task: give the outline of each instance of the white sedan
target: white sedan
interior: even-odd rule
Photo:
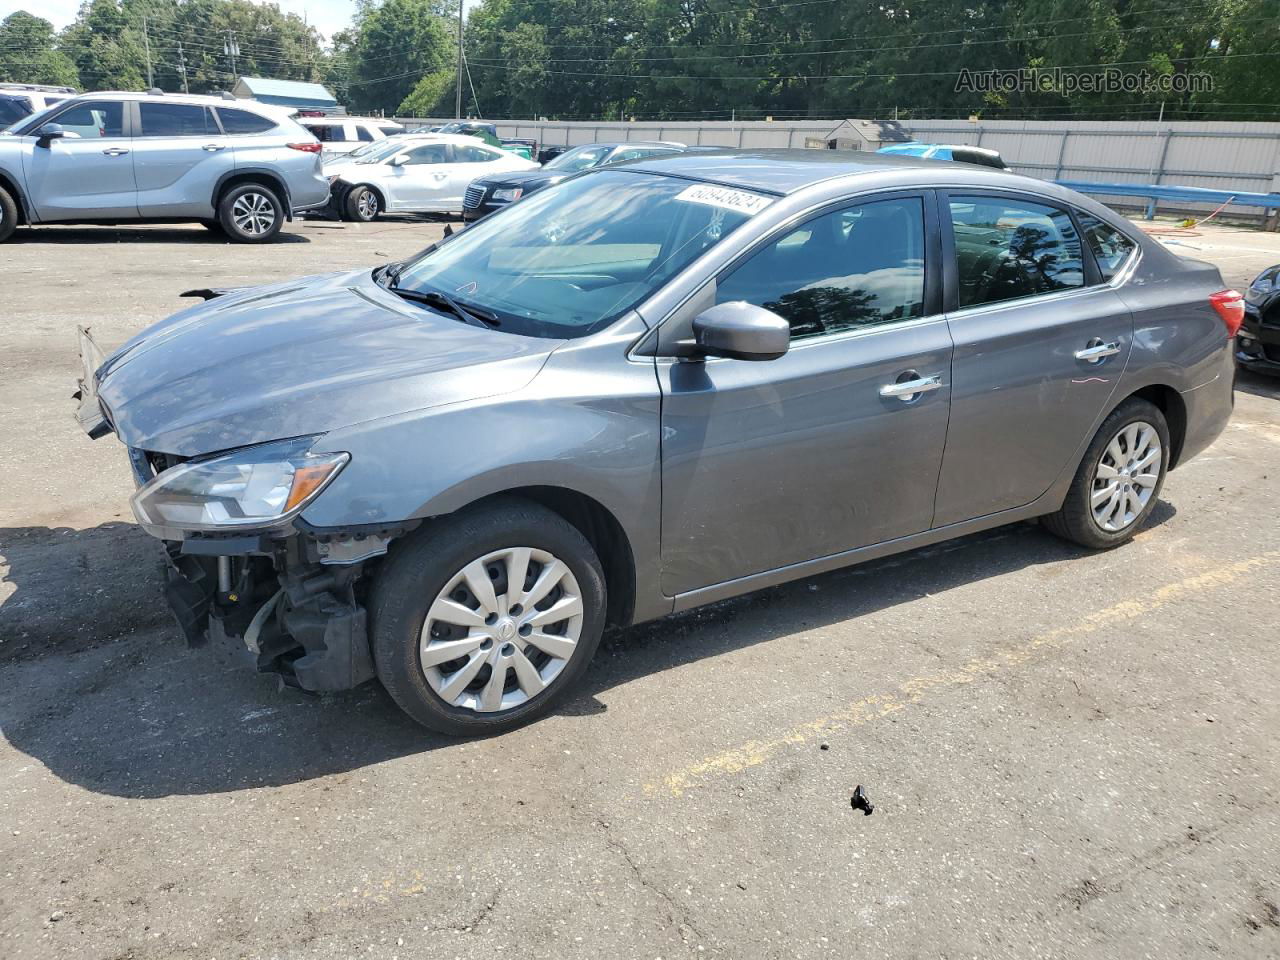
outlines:
[[[436,135],[430,138],[405,143],[402,150],[374,151],[350,163],[324,169],[331,179],[331,204],[348,219],[367,223],[383,212],[461,212],[464,191],[475,178],[493,173],[537,169],[538,164],[465,135]]]

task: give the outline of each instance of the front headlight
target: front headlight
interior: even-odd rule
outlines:
[[[492,195],[492,199],[497,202],[513,202],[521,198],[523,192],[523,188],[506,188],[496,189]]]
[[[162,472],[136,492],[131,502],[136,517],[141,525],[194,531],[219,530],[241,527],[268,527],[290,520],[330,482],[350,459],[349,453],[309,454],[316,437],[303,438],[259,445],[201,461],[184,463]]]

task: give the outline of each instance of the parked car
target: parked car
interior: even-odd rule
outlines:
[[[1236,358],[1240,366],[1256,372],[1280,375],[1280,265],[1273,265],[1257,275],[1245,292],[1245,317],[1237,342]]]
[[[0,83],[0,133],[6,127],[36,113],[40,113],[49,107],[77,95],[75,87],[31,84],[7,83]]]
[[[385,119],[342,116],[303,118],[299,121],[322,145],[322,154],[326,161],[352,152],[364,144],[372,143],[405,131],[404,125]]]
[[[537,141],[525,138],[499,138],[495,124],[483,121],[455,121],[432,129],[436,132],[471,136],[481,140],[489,145],[510,151],[525,159],[534,160],[537,153]]]
[[[434,139],[432,134],[425,132],[405,132],[391,135],[380,140],[364,143],[352,152],[323,160],[322,167],[324,174],[332,181],[342,169],[353,163],[377,156],[389,156],[405,149],[408,144]]]
[[[433,134],[426,142],[415,141],[390,154],[374,153],[344,167],[336,168],[336,178],[332,183],[331,211],[354,221],[367,222],[387,212],[457,212],[463,209],[463,195],[469,184],[484,172],[512,172],[536,169],[536,164],[464,135]]]
[[[1010,169],[997,151],[969,145],[945,145],[910,142],[882,147],[878,152],[884,153],[963,162],[1005,170]]]
[[[0,242],[11,237],[17,225],[66,222],[199,221],[239,242],[262,242],[273,238],[294,212],[326,203],[329,184],[321,174],[319,144],[283,111],[250,101],[179,95],[158,95],[118,92],[80,95],[17,124],[11,136],[0,137]]]
[[[339,689],[377,677],[400,706],[421,723],[449,734],[492,734],[542,715],[580,683],[606,623],[626,625],[816,573],[1037,516],[1057,535],[1092,549],[1125,544],[1151,516],[1167,472],[1198,454],[1222,432],[1232,410],[1232,343],[1244,309],[1212,265],[1178,258],[1093,200],[1056,185],[997,172],[874,154],[781,151],[667,156],[586,172],[399,263],[234,292],[177,314],[134,337],[105,360],[86,334],[80,420],[92,437],[114,431],[128,448],[138,486],[131,505],[141,527],[166,543],[169,599],[189,636],[240,635],[264,669],[308,690]]]
[[[466,190],[462,207],[463,221],[473,222],[542,188],[557,183],[580,171],[610,164],[679,152],[688,148],[684,144],[664,141],[639,141],[620,143],[594,143],[579,146],[557,155],[540,169],[509,173],[489,173],[473,182]]]

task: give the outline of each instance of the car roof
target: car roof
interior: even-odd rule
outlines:
[[[396,121],[387,118],[365,117],[345,115],[334,115],[319,117],[298,117],[299,122],[312,125],[337,124],[348,122],[368,123],[376,125],[394,126],[403,128],[403,125]]]
[[[860,174],[904,174],[903,181],[918,184],[938,175],[938,162],[903,154],[813,149],[770,149],[766,150],[717,150],[684,152],[641,159],[627,164],[627,170],[649,172],[717,183],[778,195],[790,194],[824,181]],[[912,172],[927,172],[925,176],[905,176]]]

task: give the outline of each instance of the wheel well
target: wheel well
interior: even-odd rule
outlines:
[[[1170,454],[1169,469],[1177,466],[1181,455],[1186,429],[1186,410],[1185,403],[1177,391],[1166,385],[1151,385],[1137,391],[1129,396],[1148,401],[1162,411],[1169,427],[1171,449]]]
[[[579,530],[592,546],[603,568],[608,596],[607,623],[612,626],[625,626],[631,622],[635,599],[635,571],[633,551],[624,530],[610,511],[593,498],[566,488],[547,486],[530,486],[507,490],[493,496],[515,496],[534,501],[559,515]]]
[[[27,219],[23,195],[17,185],[5,173],[0,173],[0,186],[8,192],[13,199],[17,208],[18,224],[27,224]]]
[[[251,183],[271,189],[276,195],[284,209],[286,219],[291,219],[290,201],[288,193],[282,181],[270,174],[258,172],[248,172],[232,175],[218,186],[214,203],[214,209],[216,214],[226,193],[235,187]]]
[[[344,203],[346,197],[350,196],[351,192],[361,187],[366,188],[377,196],[379,207],[379,212],[386,212],[386,198],[383,192],[376,185],[369,183],[358,183],[353,185],[344,196]]]

